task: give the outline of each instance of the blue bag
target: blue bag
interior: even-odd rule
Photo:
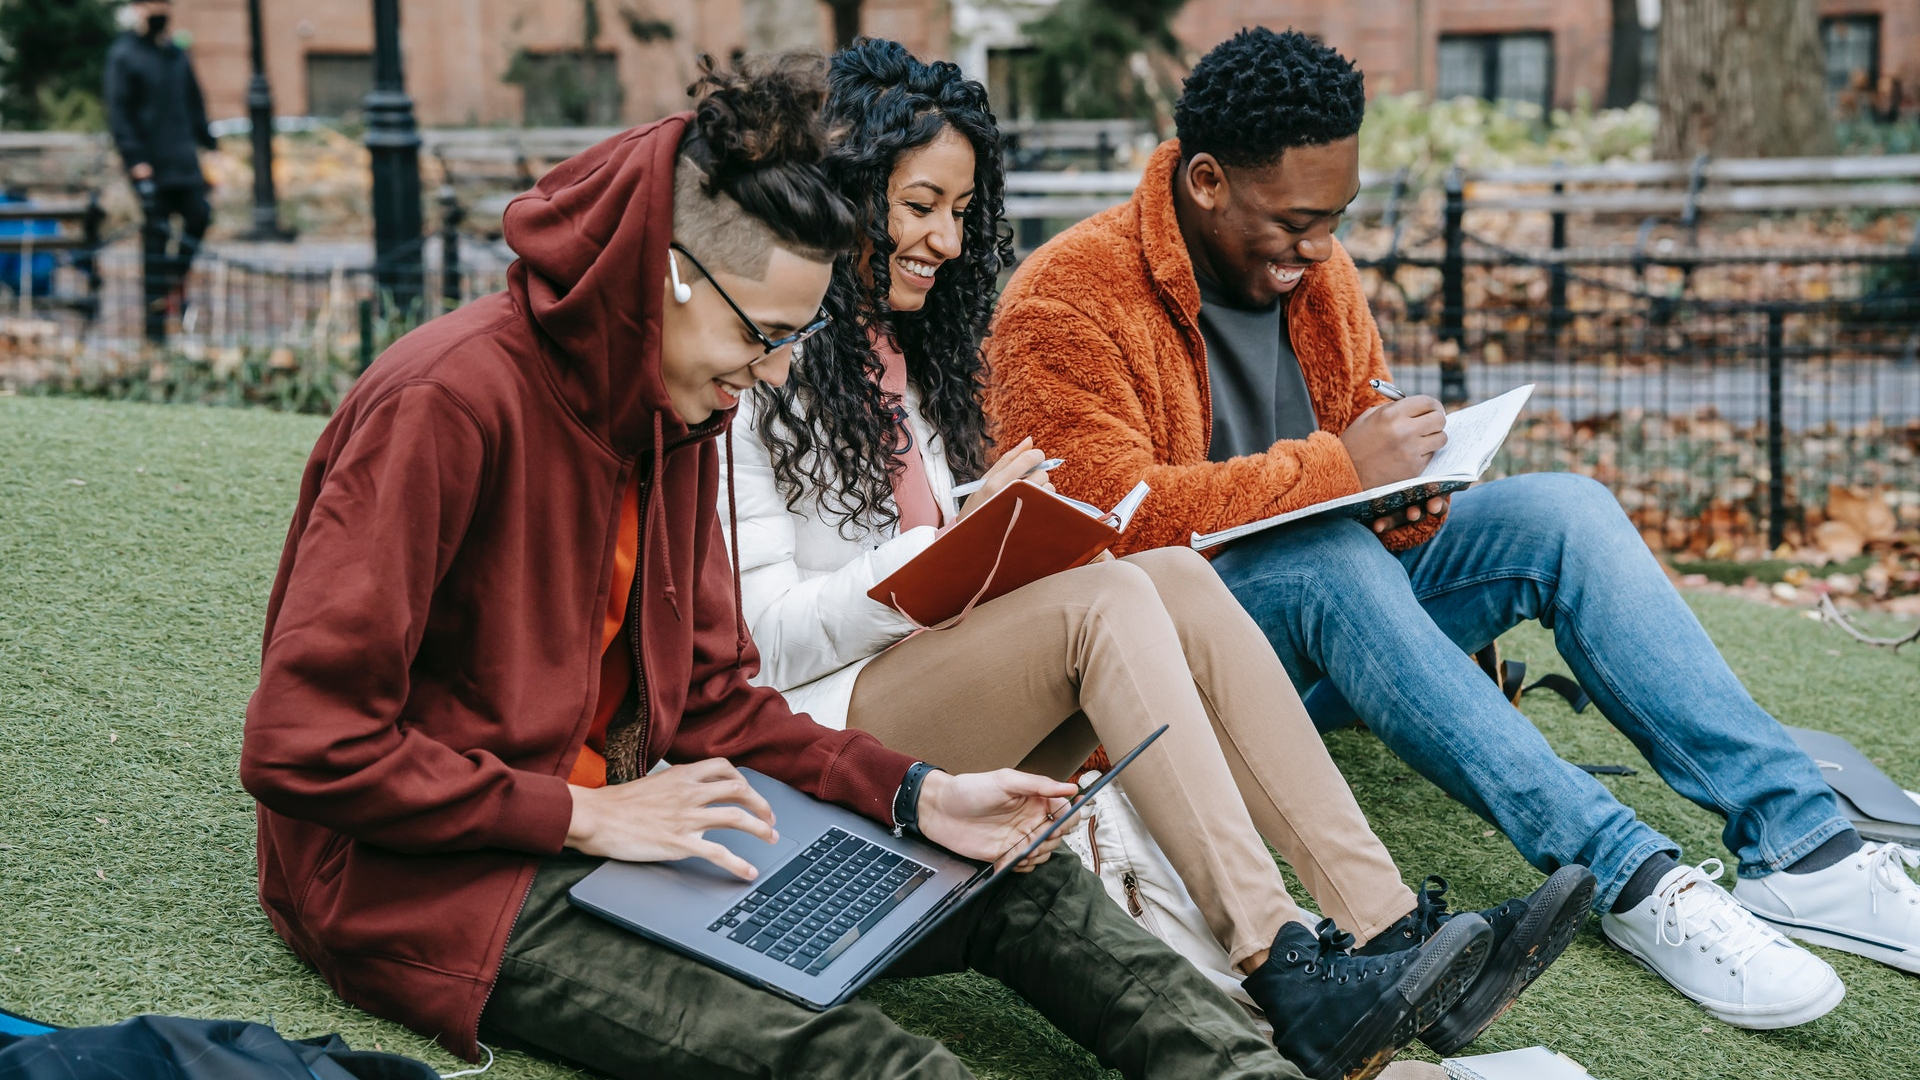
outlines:
[[[0,1010],[0,1080],[84,1080],[137,1077],[147,1080],[440,1080],[438,1073],[423,1062],[396,1054],[353,1050],[337,1034],[308,1040],[287,1040],[265,1024],[146,1015],[108,1026],[60,1029]]]

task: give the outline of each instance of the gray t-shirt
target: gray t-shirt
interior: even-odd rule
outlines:
[[[1202,301],[1198,320],[1206,348],[1213,416],[1209,458],[1214,461],[1263,453],[1280,439],[1304,439],[1319,428],[1305,381],[1288,336],[1284,299],[1261,310],[1237,307],[1214,283],[1199,275],[1198,283]]]

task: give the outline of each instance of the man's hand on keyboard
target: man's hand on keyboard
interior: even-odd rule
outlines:
[[[721,758],[680,765],[627,783],[598,788],[571,786],[573,810],[566,845],[585,854],[636,862],[671,861],[696,855],[745,880],[754,880],[758,873],[750,863],[702,834],[712,829],[736,829],[772,844],[778,841],[772,809],[735,767]]]
[[[918,828],[928,839],[962,856],[994,862],[1018,853],[1076,795],[1075,785],[1009,769],[954,775],[936,771],[928,774],[921,791],[918,812]],[[1038,852],[1014,868],[1022,873],[1045,861],[1072,828],[1070,823],[1057,831]]]

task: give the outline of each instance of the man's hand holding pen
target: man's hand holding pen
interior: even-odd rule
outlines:
[[[1372,387],[1389,401],[1366,410],[1339,436],[1351,456],[1363,490],[1418,476],[1436,452],[1446,445],[1446,415],[1439,401],[1427,395],[1408,396],[1387,381],[1371,380]],[[1450,505],[1448,497],[1440,496],[1427,500],[1425,506],[1414,505],[1372,521],[1371,527],[1377,535],[1429,518],[1444,516]]]

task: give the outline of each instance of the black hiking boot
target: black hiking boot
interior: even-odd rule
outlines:
[[[1478,913],[1493,930],[1491,954],[1478,978],[1455,1005],[1420,1035],[1421,1041],[1442,1058],[1454,1054],[1479,1037],[1570,944],[1589,913],[1595,890],[1595,877],[1584,866],[1570,865],[1558,869],[1535,892]],[[1421,888],[1416,909],[1358,950],[1361,955],[1389,955],[1417,946],[1453,919],[1464,917],[1449,912],[1443,898],[1447,885],[1442,878],[1428,877]]]
[[[1449,1010],[1478,975],[1491,949],[1492,932],[1477,915],[1463,914],[1448,920],[1417,946],[1379,956],[1351,956],[1354,938],[1324,919],[1313,933],[1293,922],[1281,929],[1265,962],[1243,981],[1244,988],[1273,1024],[1275,1048],[1312,1080],[1364,1080],[1378,1075],[1396,1053]]]

